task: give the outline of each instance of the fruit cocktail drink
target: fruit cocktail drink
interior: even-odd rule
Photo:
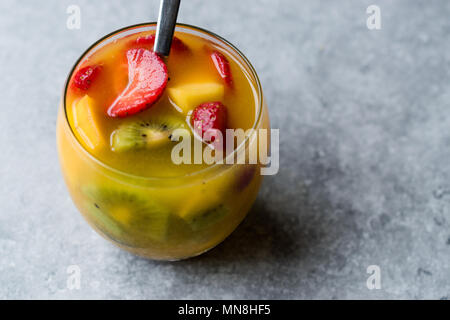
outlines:
[[[255,136],[251,132],[230,152],[226,151],[226,129],[269,129],[269,120],[258,77],[247,59],[234,47],[223,39],[207,31],[187,25],[177,25],[169,57],[165,61],[153,51],[156,25],[151,23],[124,28],[101,39],[86,51],[72,69],[66,84],[58,118],[57,137],[60,161],[64,177],[74,203],[93,228],[120,247],[139,255],[154,259],[175,260],[197,255],[215,246],[228,236],[245,217],[256,197],[261,183],[260,163],[231,164],[217,162],[195,161],[195,155],[187,155],[191,163],[173,161],[174,148],[181,142],[188,141],[189,150],[209,151],[214,157],[234,157],[240,152],[269,148],[266,144],[257,146]],[[206,137],[205,132],[210,129],[223,134]]]

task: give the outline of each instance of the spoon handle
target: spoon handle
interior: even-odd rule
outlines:
[[[172,42],[173,35],[176,23],[180,1],[181,0],[161,0],[160,5],[159,15],[157,25],[155,44],[155,52],[163,56],[167,57],[169,54]]]

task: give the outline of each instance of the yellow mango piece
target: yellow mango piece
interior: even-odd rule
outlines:
[[[76,103],[75,103],[73,112],[74,124],[75,130],[79,137],[82,141],[84,145],[93,150],[100,146],[104,143],[98,123],[97,119],[97,115],[95,111],[95,102],[92,98],[86,95]]]
[[[213,82],[208,83],[198,83],[188,84],[172,88],[168,88],[168,93],[171,100],[176,106],[179,111],[186,115],[190,111],[199,105],[206,102],[210,102],[219,101],[223,100],[224,94],[224,86],[221,84]]]

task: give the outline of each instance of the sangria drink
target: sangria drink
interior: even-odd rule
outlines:
[[[103,236],[121,247],[138,255],[154,259],[175,260],[197,255],[215,246],[227,237],[245,217],[256,197],[261,183],[260,162],[196,161],[197,154],[206,154],[205,150],[217,158],[234,158],[251,150],[268,149],[268,144],[258,144],[256,131],[248,129],[269,129],[269,119],[258,78],[253,68],[243,54],[222,38],[202,29],[186,25],[177,25],[169,57],[165,59],[153,52],[156,24],[150,23],[123,28],[98,41],[86,51],[72,69],[66,83],[58,117],[57,130],[58,149],[63,175],[74,203],[91,226]],[[229,150],[225,149],[227,129],[241,129],[246,132],[245,139]],[[179,147],[184,142],[183,156],[190,161],[174,161],[174,148]],[[224,134],[207,138],[204,133],[208,128]]]

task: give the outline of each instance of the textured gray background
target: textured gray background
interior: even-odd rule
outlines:
[[[98,236],[85,223],[71,202],[60,174],[55,145],[55,122],[62,86],[70,67],[83,50],[101,36],[123,26],[157,19],[158,1],[83,1],[77,0],[21,1],[1,0],[0,5],[0,95],[2,112],[0,119],[0,298],[165,298],[292,298],[319,299],[427,298],[446,299],[450,297],[450,85],[450,1],[373,0],[365,1],[183,0],[179,21],[207,28],[223,36],[239,47],[253,63],[260,76],[269,106],[273,127],[281,130],[281,166],[279,175],[267,178],[252,212],[239,228],[219,247],[195,259],[174,263],[146,261],[121,251]],[[370,32],[366,27],[366,7],[374,2],[382,9],[382,30]],[[68,4],[79,4],[82,11],[82,30],[67,30],[66,24]],[[382,290],[368,290],[366,267],[373,264],[381,266]],[[82,271],[81,290],[66,289],[67,266],[77,264]]]

